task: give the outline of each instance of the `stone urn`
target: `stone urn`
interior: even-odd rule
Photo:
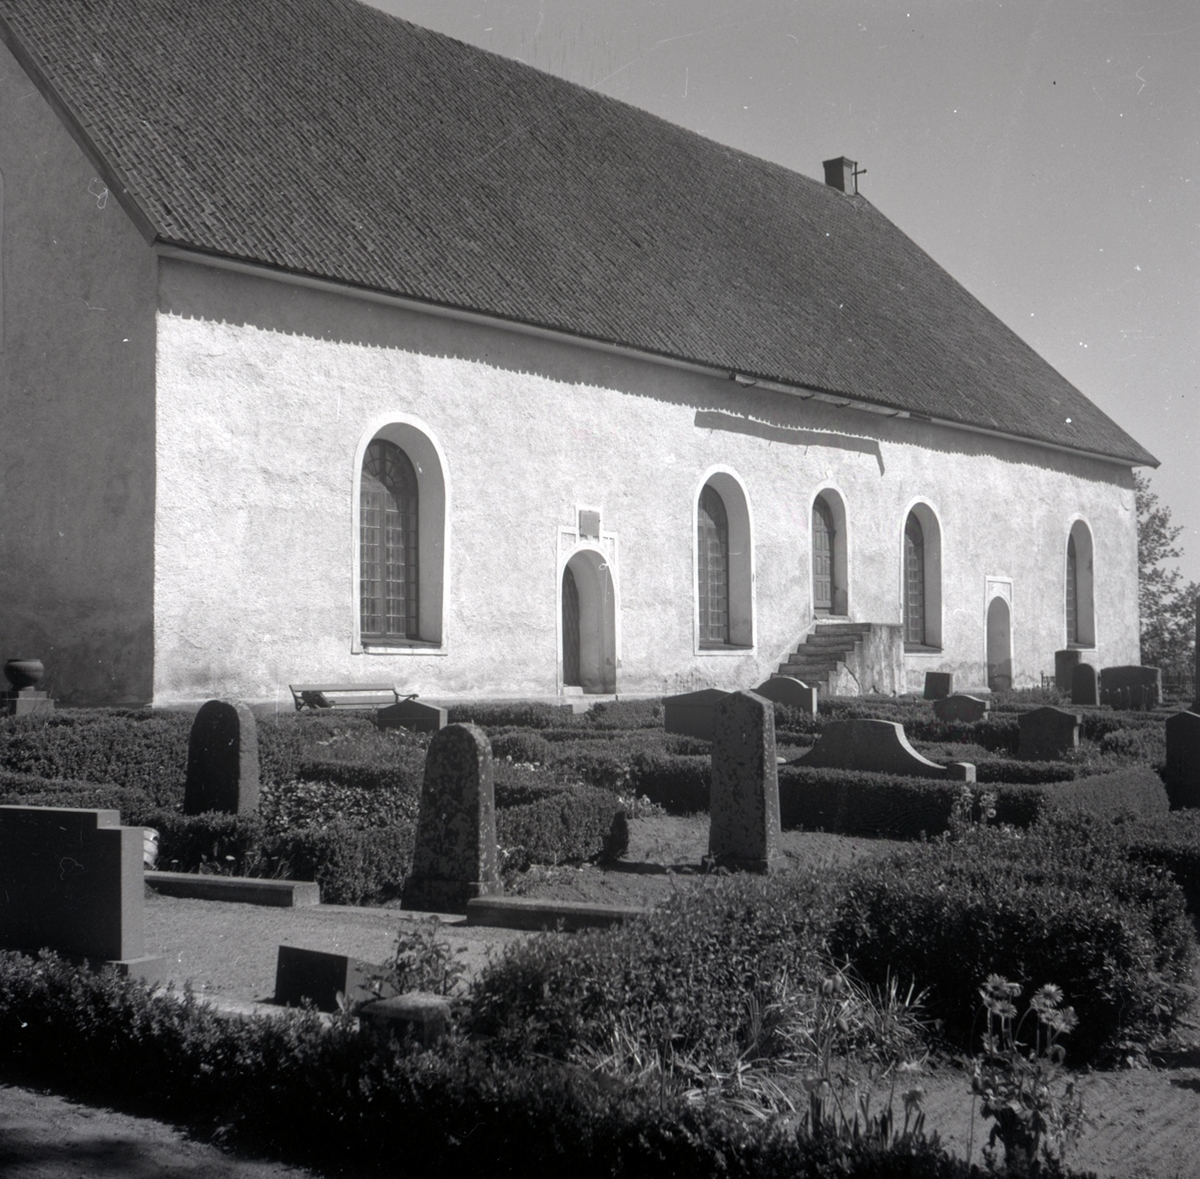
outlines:
[[[39,659],[12,658],[4,664],[4,674],[15,693],[27,688],[33,688],[42,678],[44,674],[44,665]]]

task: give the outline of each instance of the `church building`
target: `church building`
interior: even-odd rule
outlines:
[[[1156,461],[857,193],[852,160],[826,160],[820,181],[711,141],[616,100],[344,0],[0,0],[0,657],[41,657],[59,703],[188,705],[217,695],[291,707],[290,682],[387,683],[429,699],[667,693],[753,686],[783,668],[838,693],[919,691],[927,671],[951,671],[962,688],[1036,685],[1065,647],[1098,666],[1139,662],[1134,470]]]

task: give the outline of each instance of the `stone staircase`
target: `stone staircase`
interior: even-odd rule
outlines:
[[[793,677],[818,688],[819,695],[857,695],[873,692],[892,694],[903,690],[903,645],[901,628],[893,625],[840,621],[817,623],[813,630],[778,669],[778,674]]]

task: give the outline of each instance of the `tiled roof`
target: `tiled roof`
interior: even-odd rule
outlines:
[[[162,242],[608,342],[763,379],[814,389],[1139,463],[1155,460],[866,201],[689,132],[633,107],[347,0],[0,0],[0,24],[62,100]]]

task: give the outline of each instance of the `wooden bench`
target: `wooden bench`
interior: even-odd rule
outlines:
[[[293,684],[289,685],[297,712],[307,707],[315,711],[330,709],[338,710],[361,709],[370,709],[374,710],[416,698],[416,693],[401,695],[393,684],[383,683],[357,684]]]

